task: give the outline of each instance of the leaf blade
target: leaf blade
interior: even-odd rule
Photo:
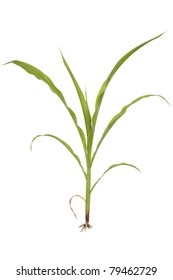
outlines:
[[[31,142],[30,148],[32,151],[32,145],[33,143],[37,138],[45,136],[53,138],[58,141],[71,153],[78,163],[84,174],[84,175],[86,179],[86,173],[81,163],[81,161],[79,157],[73,150],[69,144],[60,138],[51,134],[45,134],[43,135],[38,135],[33,138]]]
[[[13,60],[5,64],[9,64],[12,63],[24,69],[25,71],[34,76],[38,79],[42,81],[47,84],[52,91],[59,97],[64,104],[65,105],[67,105],[64,97],[61,91],[57,88],[49,77],[43,72],[39,69],[32,65],[22,61],[17,60]]]
[[[88,135],[89,135],[91,127],[91,116],[90,111],[88,105],[88,103],[84,96],[82,91],[79,85],[70,68],[61,51],[60,51],[62,58],[64,64],[69,74],[74,85],[79,98],[79,99],[83,113],[87,134]]]
[[[93,185],[90,192],[92,192],[95,187],[97,184],[107,172],[116,167],[124,165],[124,166],[128,166],[134,168],[140,172],[141,172],[139,168],[138,168],[134,165],[126,163],[121,163],[117,164],[114,164],[110,166],[106,170],[98,179]]]
[[[72,109],[68,106],[63,94],[62,93],[54,84],[50,78],[43,72],[39,69],[32,65],[22,61],[17,60],[13,60],[5,64],[9,64],[11,63],[15,64],[23,69],[30,74],[34,76],[38,79],[42,81],[48,85],[52,92],[54,92],[60,99],[66,108],[72,119],[78,131],[82,143],[84,150],[85,155],[86,153],[86,138],[84,133],[82,129],[78,124],[77,118],[76,115]]]
[[[129,107],[139,101],[145,98],[152,97],[159,97],[161,98],[169,104],[169,103],[164,97],[160,95],[149,94],[147,95],[141,96],[137,98],[131,102],[127,105],[122,108],[120,112],[113,117],[109,122],[104,131],[97,145],[95,152],[93,153],[92,162],[93,164],[93,161],[99,148],[105,137],[116,122],[119,119],[124,115]]]
[[[162,33],[157,36],[149,40],[148,40],[134,48],[127,53],[122,57],[121,58],[115,65],[106,79],[102,85],[96,98],[95,107],[95,111],[92,118],[92,123],[94,130],[95,128],[95,127],[98,115],[103,98],[106,90],[110,82],[114,75],[124,62],[133,54],[141,48],[152,41],[162,36],[165,33]]]

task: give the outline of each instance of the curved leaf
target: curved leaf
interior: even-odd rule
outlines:
[[[70,145],[65,142],[65,141],[58,137],[50,134],[45,134],[43,135],[38,135],[32,139],[32,140],[30,147],[31,151],[32,149],[32,145],[34,141],[38,138],[43,136],[47,136],[53,138],[57,140],[63,145],[66,147],[66,148],[73,156],[77,161],[83,172],[86,179],[86,173],[81,163],[80,159],[70,146]]]
[[[96,98],[95,106],[95,110],[94,114],[92,118],[92,123],[94,129],[95,127],[98,115],[103,98],[108,85],[116,72],[125,61],[133,54],[138,50],[150,42],[158,38],[164,34],[164,33],[161,34],[139,45],[131,50],[122,57],[116,64],[110,73],[105,81],[102,85]]]
[[[72,80],[77,92],[80,102],[82,109],[85,122],[86,127],[87,135],[89,135],[91,126],[91,117],[87,101],[84,96],[81,89],[70,68],[61,51],[60,50],[63,61],[63,62]]]
[[[9,64],[12,63],[16,65],[21,67],[22,68],[27,72],[32,75],[34,75],[37,79],[41,80],[46,83],[55,94],[58,95],[58,96],[64,104],[65,105],[67,105],[64,97],[61,91],[57,88],[49,77],[44,73],[40,70],[34,66],[25,62],[17,60],[14,60],[7,63],[5,64]]]
[[[49,77],[44,73],[40,70],[34,66],[25,62],[17,60],[14,60],[7,63],[6,64],[12,63],[17,65],[24,69],[25,71],[34,76],[38,79],[46,83],[49,87],[60,99],[63,103],[72,118],[77,129],[81,139],[83,146],[85,154],[86,152],[86,140],[85,135],[81,127],[78,125],[77,118],[73,110],[69,107],[68,106],[64,97],[61,91],[57,88]]]
[[[112,118],[108,124],[101,137],[101,138],[98,143],[95,151],[92,158],[92,163],[100,146],[103,140],[112,127],[117,121],[119,119],[124,115],[129,107],[135,103],[141,100],[142,99],[149,97],[155,96],[159,97],[163,99],[169,104],[167,100],[162,96],[160,95],[155,95],[151,94],[147,95],[141,96],[137,98],[127,105],[123,107],[121,111]]]
[[[117,164],[114,164],[112,165],[107,169],[106,170],[102,175],[100,178],[99,176],[99,178],[94,184],[92,187],[90,192],[92,192],[95,187],[97,184],[102,178],[105,174],[106,173],[113,168],[117,167],[118,166],[123,166],[121,165],[129,166],[136,169],[140,172],[142,172],[137,167],[131,164],[125,163],[121,163]]]

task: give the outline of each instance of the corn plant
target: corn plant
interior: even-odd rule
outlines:
[[[119,119],[126,113],[127,109],[131,107],[132,105],[145,98],[156,96],[162,98],[168,103],[164,97],[160,95],[149,94],[141,96],[137,98],[128,104],[123,107],[119,112],[112,117],[103,131],[102,135],[96,146],[95,150],[93,152],[93,143],[96,126],[99,113],[102,102],[108,86],[111,80],[117,71],[130,56],[147,44],[163,35],[163,33],[139,45],[131,50],[122,57],[115,65],[101,86],[99,91],[96,97],[95,104],[95,110],[92,116],[88,104],[87,95],[85,91],[84,94],[78,83],[62,53],[61,54],[64,65],[70,76],[76,90],[80,103],[83,114],[85,126],[85,129],[79,126],[75,112],[69,107],[63,94],[60,89],[58,89],[50,78],[44,73],[34,66],[22,61],[16,60],[11,61],[6,64],[11,63],[19,66],[29,73],[35,76],[36,78],[41,80],[49,86],[52,92],[54,92],[60,100],[64,105],[68,112],[76,128],[77,132],[82,144],[86,162],[84,167],[80,159],[80,158],[67,142],[57,136],[50,134],[38,135],[34,137],[31,144],[31,148],[34,141],[41,136],[45,136],[53,138],[59,142],[67,149],[77,162],[84,176],[85,181],[86,185],[86,191],[85,198],[79,195],[73,196],[70,200],[70,206],[74,214],[75,214],[71,206],[71,202],[73,197],[77,196],[83,199],[85,203],[85,222],[80,226],[82,231],[92,227],[89,222],[90,216],[90,203],[91,195],[96,186],[105,174],[112,169],[119,166],[128,166],[136,169],[140,171],[136,166],[131,164],[122,162],[110,165],[100,177],[93,184],[91,180],[92,169],[95,158],[102,143],[108,133]]]

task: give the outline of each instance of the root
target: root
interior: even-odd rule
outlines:
[[[89,229],[93,228],[92,227],[90,224],[86,223],[84,224],[83,224],[80,226],[78,227],[81,227],[81,232],[84,231],[86,231],[87,227]]]
[[[78,197],[82,199],[82,201],[83,199],[85,203],[86,202],[85,198],[79,195],[75,195],[71,197],[69,201],[69,205],[71,210],[73,213],[76,219],[77,219],[77,216],[73,209],[71,205],[72,203],[72,201],[74,197]],[[78,227],[81,228],[81,232],[86,231],[87,228],[90,229],[93,227],[86,221],[87,222]]]

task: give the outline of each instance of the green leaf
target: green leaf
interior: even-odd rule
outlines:
[[[66,107],[74,122],[78,131],[83,145],[84,151],[85,155],[86,153],[86,140],[85,135],[81,127],[78,125],[77,118],[74,112],[71,108],[67,106],[68,107]]]
[[[34,76],[38,79],[42,81],[47,84],[50,88],[60,99],[63,103],[70,115],[73,120],[76,127],[80,136],[83,146],[85,154],[86,152],[86,140],[85,135],[81,127],[78,125],[77,118],[73,110],[69,107],[68,106],[64,97],[61,91],[57,88],[49,77],[44,73],[40,70],[34,66],[25,62],[23,62],[18,60],[14,60],[7,63],[6,64],[12,63],[17,65],[24,69],[25,71]]]
[[[65,106],[67,105],[64,97],[61,91],[57,88],[49,77],[44,73],[40,70],[34,66],[25,62],[17,60],[14,60],[7,63],[6,64],[12,63],[17,65],[24,69],[27,72],[32,75],[34,75],[37,79],[41,80],[46,83],[55,94],[58,95],[58,96],[64,104]]]
[[[45,134],[43,135],[38,135],[32,139],[32,140],[30,147],[31,151],[32,149],[32,145],[34,141],[38,138],[43,136],[47,136],[53,138],[58,141],[63,145],[64,145],[66,149],[70,152],[77,161],[83,172],[86,179],[86,173],[81,163],[80,159],[70,146],[70,145],[65,142],[65,141],[58,137],[51,134]]]
[[[107,134],[113,126],[117,121],[119,119],[124,115],[129,107],[135,103],[141,100],[142,99],[149,97],[155,96],[159,97],[163,99],[169,104],[167,100],[162,96],[160,95],[155,95],[151,94],[147,95],[141,96],[137,98],[127,105],[122,108],[121,111],[112,118],[106,127],[106,128],[103,133],[101,137],[101,138],[98,143],[95,151],[92,158],[92,163],[100,146],[103,140]]]
[[[90,192],[92,192],[95,187],[97,184],[107,172],[113,168],[115,168],[115,167],[124,165],[125,166],[129,166],[136,169],[140,172],[142,172],[137,167],[131,164],[125,163],[121,163],[117,164],[114,164],[112,165],[107,169],[106,170],[102,175],[100,178],[99,176],[99,178],[94,184],[92,187]]]
[[[82,91],[80,87],[71,70],[61,51],[60,50],[62,58],[62,59],[65,66],[72,80],[77,92],[80,102],[83,113],[84,118],[86,127],[87,135],[89,135],[91,127],[91,117],[87,101],[84,96]]]
[[[110,73],[107,78],[102,85],[96,98],[95,106],[95,110],[94,114],[92,118],[92,123],[94,130],[95,128],[95,127],[98,115],[103,98],[106,90],[110,82],[114,75],[124,62],[133,54],[138,50],[150,42],[158,38],[164,34],[164,33],[161,34],[139,45],[131,50],[122,57],[116,64]]]

